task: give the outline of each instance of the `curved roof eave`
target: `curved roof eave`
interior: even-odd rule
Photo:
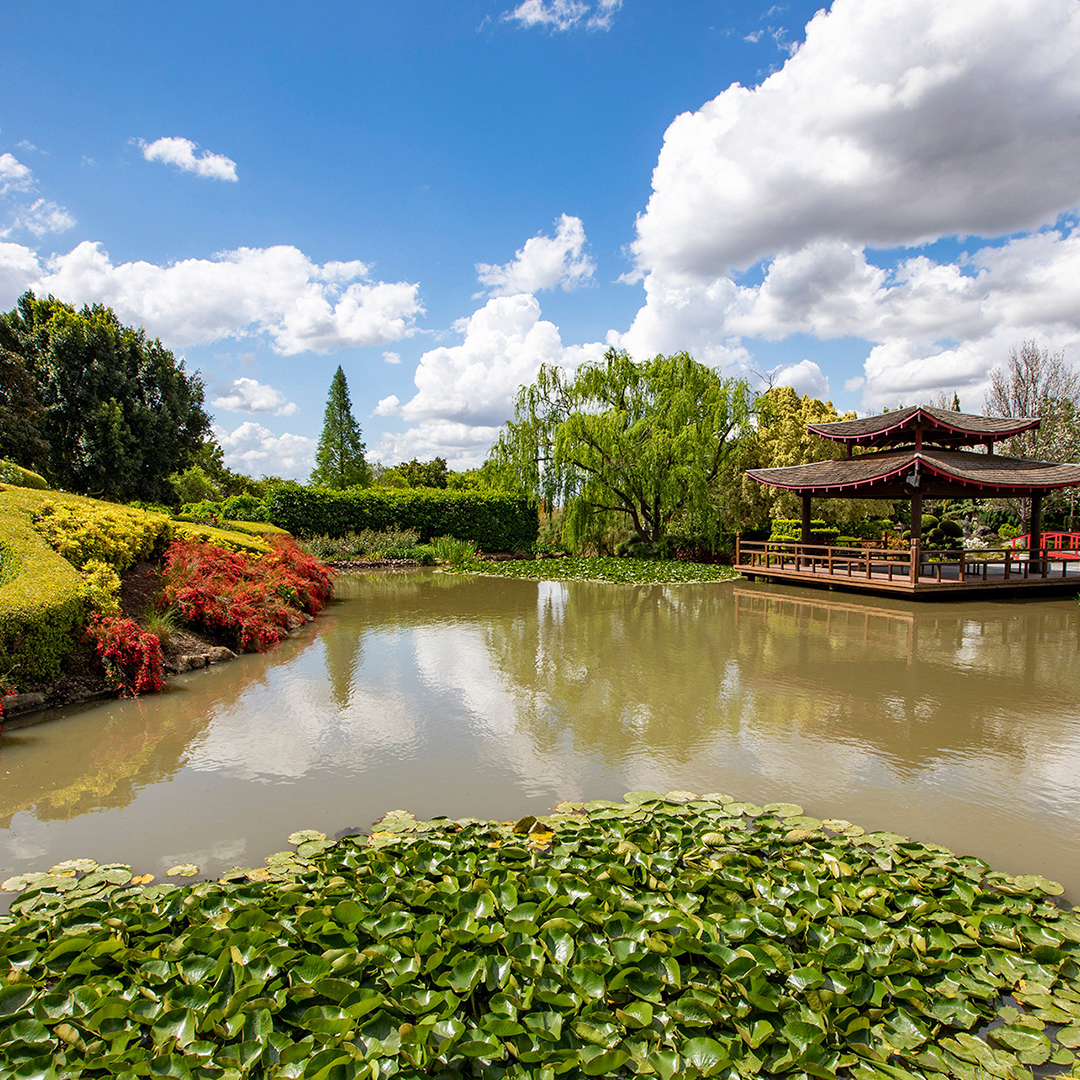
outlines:
[[[1042,419],[1035,417],[1002,418],[960,413],[928,406],[911,406],[892,413],[885,413],[853,420],[808,425],[808,429],[821,437],[840,442],[853,443],[885,438],[928,421],[928,427],[953,435],[977,441],[988,439],[999,440],[1039,427]]]

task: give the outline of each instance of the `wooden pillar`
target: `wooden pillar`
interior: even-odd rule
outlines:
[[[922,508],[923,498],[921,492],[916,492],[911,496],[910,517],[910,536],[912,540],[921,539],[921,528]]]
[[[1029,549],[1029,572],[1040,573],[1042,568],[1038,563],[1040,550],[1042,546],[1042,493],[1033,493],[1030,502]]]
[[[801,498],[801,544],[806,545],[811,542],[811,497],[809,493],[804,493]],[[797,562],[797,566],[801,566],[802,562]]]

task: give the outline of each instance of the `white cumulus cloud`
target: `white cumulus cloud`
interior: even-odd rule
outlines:
[[[587,359],[600,359],[604,345],[563,346],[557,326],[541,318],[540,305],[534,296],[522,294],[491,299],[461,324],[465,339],[459,345],[438,347],[423,354],[415,375],[416,395],[401,405],[394,395],[379,402],[375,413],[385,416],[395,415],[417,425],[401,435],[389,435],[373,452],[383,460],[396,461],[439,454],[461,467],[480,463],[502,424],[513,414],[513,402],[519,387],[534,380],[541,364],[556,365],[571,371]]]
[[[270,412],[277,416],[290,416],[297,412],[298,406],[288,400],[285,394],[275,388],[248,377],[240,377],[235,380],[230,390],[211,401],[211,406],[229,411],[251,413]]]
[[[64,208],[49,200],[38,198],[28,206],[18,208],[13,215],[12,226],[7,232],[23,229],[38,237],[67,231],[76,224],[74,217]]]
[[[800,395],[823,399],[829,396],[829,381],[817,363],[804,359],[798,363],[780,367],[771,373],[773,385],[791,387]]]
[[[275,351],[288,356],[307,351],[325,353],[345,347],[388,344],[411,334],[415,318],[423,312],[417,283],[371,281],[367,266],[360,261],[315,263],[295,247],[241,248],[221,253],[211,259],[192,258],[164,266],[142,261],[114,264],[101,244],[85,241],[69,252],[43,261],[31,250],[12,244],[0,244],[0,289],[6,284],[0,303],[9,304],[26,288],[59,296],[74,304],[101,302],[113,307],[123,321],[140,325],[175,348],[265,333]]]
[[[502,21],[515,22],[524,28],[541,27],[554,32],[563,32],[579,27],[589,30],[610,30],[615,16],[622,6],[622,0],[598,0],[594,3],[586,0],[524,0],[516,8],[501,15]]]
[[[0,155],[0,196],[13,192],[27,191],[33,186],[33,177],[31,169],[17,160],[12,154],[6,152]]]
[[[232,431],[215,424],[212,432],[223,450],[225,464],[230,468],[248,475],[268,475],[291,479],[306,479],[313,466],[317,440],[289,433],[277,435],[259,424],[248,420]]]
[[[864,374],[845,383],[847,392],[862,390],[864,408],[877,408],[956,389],[977,409],[991,368],[1003,362],[1010,346],[1030,337],[1080,356],[1079,233],[1073,216],[1080,197],[1080,7],[1070,0],[837,0],[808,24],[805,42],[783,66],[756,88],[733,85],[697,111],[679,116],[666,132],[647,209],[638,219],[634,254],[647,296],[628,331],[608,338],[637,356],[684,348],[717,365],[739,361],[757,338],[775,342],[801,333],[821,339],[862,339],[868,343]],[[924,242],[985,236],[952,261],[917,250]],[[820,374],[796,364],[790,374],[808,388]],[[738,273],[760,264],[759,284],[742,284]],[[874,249],[895,249],[879,260]]]
[[[479,280],[493,296],[507,296],[561,287],[565,292],[592,278],[596,266],[584,250],[586,238],[582,220],[564,213],[557,222],[555,236],[549,237],[539,234],[531,238],[516,252],[513,260],[503,265],[475,264]]]
[[[237,181],[236,163],[225,155],[205,151],[197,155],[198,144],[186,138],[180,137],[163,137],[149,143],[138,139],[145,160],[162,162],[202,177],[233,182]]]
[[[830,12],[820,11],[806,28],[806,41],[781,69],[753,89],[735,84],[695,112],[681,115],[668,128],[653,179],[653,193],[638,223],[634,250],[641,268],[710,278],[825,237],[876,246],[916,244],[954,233],[993,236],[1048,223],[1080,200],[1080,128],[1080,6],[1068,0],[836,0]]]

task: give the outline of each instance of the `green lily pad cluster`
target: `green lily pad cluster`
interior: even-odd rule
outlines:
[[[437,819],[421,823],[404,811],[390,812],[369,835],[330,840],[313,829],[291,834],[292,849],[212,882],[136,886],[127,870],[73,860],[34,880],[4,882],[23,889],[0,924],[0,1060],[11,1077],[302,1077],[323,1080],[395,1077],[740,1077],[1017,1080],[1072,1067],[1080,1038],[1080,918],[1053,901],[1062,888],[1045,878],[994,873],[985,863],[891,833],[869,833],[845,820],[812,818],[791,802],[755,805],[721,794],[637,792],[615,802],[561,803],[551,815],[512,822]]]
[[[510,560],[499,562],[474,563],[456,572],[479,573],[534,580],[585,580],[626,584],[649,584],[694,583],[731,580],[740,576],[732,567],[670,560],[649,560],[609,557],[567,557],[555,559]]]

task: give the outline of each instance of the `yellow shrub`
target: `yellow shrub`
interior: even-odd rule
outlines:
[[[263,522],[254,522],[230,520],[225,520],[221,526],[229,531],[261,536],[282,535],[290,535],[286,530],[272,524]]]
[[[120,610],[119,594],[122,580],[110,564],[98,559],[88,559],[81,569],[84,591],[91,610],[103,614],[118,614]]]
[[[162,545],[170,538],[171,524],[165,515],[143,511],[128,507],[83,499],[76,502],[69,496],[62,500],[45,500],[34,515],[34,526],[49,542],[53,548],[75,566],[82,567],[92,558],[104,561],[121,571],[151,554],[160,541]]]
[[[267,553],[272,550],[271,546],[258,535],[239,532],[193,522],[173,521],[172,525],[175,537],[213,544],[231,551],[243,551],[258,555]]]

